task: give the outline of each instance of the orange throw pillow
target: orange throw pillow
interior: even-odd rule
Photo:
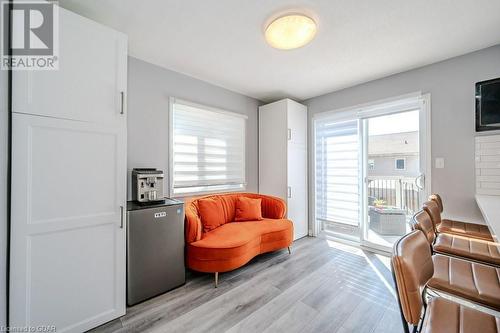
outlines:
[[[255,199],[244,197],[239,197],[236,203],[235,220],[237,222],[246,221],[250,221],[263,220],[262,216],[261,205],[262,199]]]
[[[206,232],[210,231],[224,224],[225,223],[223,206],[221,200],[214,198],[207,198],[198,200],[199,211],[204,230]]]

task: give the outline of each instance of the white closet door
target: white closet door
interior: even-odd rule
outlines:
[[[289,144],[288,151],[288,180],[289,190],[287,202],[288,210],[288,218],[294,222],[294,240],[295,240],[308,235],[308,214],[307,205],[308,201],[307,192],[307,151],[304,146]]]
[[[60,8],[59,37],[59,71],[13,71],[13,152],[10,289],[10,326],[21,326],[55,325],[58,332],[82,332],[125,314],[125,230],[122,224],[126,202],[126,112],[125,107],[126,87],[127,39],[125,35]]]
[[[308,235],[308,208],[307,181],[307,107],[291,100],[287,100],[287,121],[290,132],[288,144],[287,169],[287,179],[289,190],[287,202],[288,204],[288,218],[294,222],[294,240]]]
[[[297,145],[306,146],[307,142],[307,107],[301,104],[287,98],[287,118],[289,133],[289,143]]]
[[[286,100],[282,100],[263,106],[259,107],[259,192],[263,194],[271,195],[286,199],[287,195],[287,127]]]
[[[19,327],[45,325],[55,325],[58,332],[81,332],[125,314],[125,230],[122,226],[124,215],[122,207],[126,201],[126,131],[124,127],[19,114],[13,115],[12,218],[10,286],[10,325]]]
[[[44,71],[16,71],[13,77],[13,106],[14,112],[48,116],[60,118],[102,122],[122,121],[120,114],[125,107],[127,52],[127,37],[123,34],[59,7],[59,69]],[[122,91],[124,95],[122,102]]]

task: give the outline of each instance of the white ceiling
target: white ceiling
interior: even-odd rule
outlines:
[[[130,55],[158,65],[264,101],[287,97],[302,100],[463,54],[500,43],[500,0],[304,0],[300,1],[276,0],[60,0],[61,6],[128,34]],[[310,14],[318,23],[318,34],[310,44],[302,48],[288,51],[274,49],[267,45],[263,36],[263,28],[270,18],[290,11]]]

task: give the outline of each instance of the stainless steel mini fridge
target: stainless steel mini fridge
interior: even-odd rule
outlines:
[[[185,283],[184,246],[184,208],[182,202],[166,198],[164,202],[146,205],[130,201],[127,206],[128,217],[127,222],[127,304],[132,305],[170,290]]]

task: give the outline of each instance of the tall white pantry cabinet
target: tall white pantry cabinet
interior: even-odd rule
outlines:
[[[127,39],[125,35],[66,10],[59,8],[59,69],[43,71],[13,71],[12,76],[13,124],[12,129],[12,189],[9,323],[11,327],[55,326],[58,332],[82,332],[125,314],[126,276],[126,233],[125,229],[126,185],[126,135]]]
[[[285,99],[259,107],[259,192],[283,198],[287,203],[287,218],[294,222],[294,240],[308,235],[308,211],[307,178],[307,107],[290,99]]]

